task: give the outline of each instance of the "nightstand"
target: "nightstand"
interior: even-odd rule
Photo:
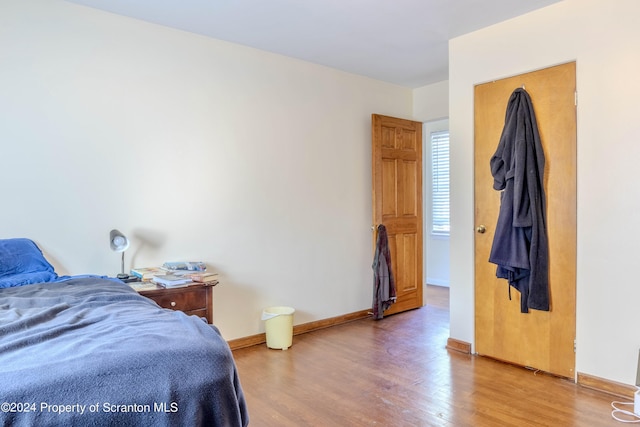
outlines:
[[[153,289],[140,290],[139,294],[151,299],[155,301],[159,306],[169,309],[182,311],[189,315],[195,315],[206,318],[209,324],[213,324],[212,289],[217,282],[212,283],[195,283],[188,286],[172,288],[165,288],[158,285]]]

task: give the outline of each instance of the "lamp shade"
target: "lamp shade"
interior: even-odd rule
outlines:
[[[113,251],[118,252],[122,252],[126,251],[129,247],[130,243],[126,236],[116,229],[112,229],[110,233],[110,246]]]

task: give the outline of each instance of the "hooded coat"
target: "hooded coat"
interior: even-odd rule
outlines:
[[[521,292],[521,313],[527,313],[529,308],[549,312],[549,300],[548,243],[546,225],[546,201],[544,187],[544,177],[545,159],[532,103],[529,95],[524,89],[518,88],[512,94],[508,102],[503,131],[496,151],[489,162],[494,180],[493,188],[502,192],[500,209],[489,261],[497,265],[496,277],[507,279],[510,286]]]

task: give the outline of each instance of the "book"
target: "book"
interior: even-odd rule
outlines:
[[[192,281],[196,282],[205,283],[217,282],[218,278],[218,274],[217,273],[205,272],[200,272],[196,273],[192,273],[185,276],[189,277]]]
[[[176,270],[199,271],[206,271],[206,264],[203,262],[165,262],[163,265],[164,268],[171,271]]]
[[[132,268],[130,271],[130,275],[137,277],[143,281],[147,281],[151,280],[154,276],[159,275],[163,275],[167,274],[167,271],[159,267],[143,267],[139,268]]]
[[[191,286],[192,285],[195,283],[191,281],[186,283],[174,285],[158,284],[156,285],[166,289],[173,289]]]
[[[153,277],[152,281],[161,285],[165,287],[171,287],[182,286],[193,282],[189,277],[183,276],[179,276],[171,274],[166,274],[164,275],[159,275]]]
[[[146,290],[153,290],[157,288],[157,284],[154,283],[149,281],[142,281],[140,282],[134,282],[128,283],[129,286],[138,292]]]

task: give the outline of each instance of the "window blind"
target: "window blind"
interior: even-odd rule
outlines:
[[[431,233],[439,235],[449,235],[450,230],[449,193],[449,131],[439,131],[431,133],[430,137],[431,141],[432,157],[432,226]]]

